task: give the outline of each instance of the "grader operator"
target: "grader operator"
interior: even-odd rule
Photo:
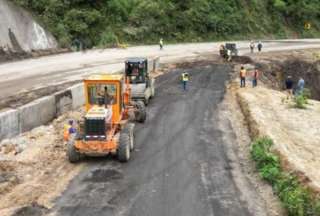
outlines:
[[[143,102],[135,102],[131,101],[131,92],[130,85],[123,75],[109,75],[104,74],[100,75],[94,75],[84,80],[84,84],[86,99],[86,103],[85,107],[86,113],[82,120],[78,124],[78,128],[69,128],[66,138],[67,144],[67,156],[70,162],[74,163],[80,160],[84,156],[104,156],[110,154],[114,154],[118,156],[119,161],[126,162],[130,159],[131,152],[134,148],[134,124],[129,121],[133,119],[139,122],[144,122],[146,118],[146,111]]]

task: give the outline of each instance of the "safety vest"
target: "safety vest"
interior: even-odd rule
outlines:
[[[69,132],[69,131],[71,127],[69,124],[65,124],[64,127],[63,137],[64,141],[68,141],[70,133]]]
[[[188,73],[183,73],[182,76],[182,81],[189,81],[189,77]]]

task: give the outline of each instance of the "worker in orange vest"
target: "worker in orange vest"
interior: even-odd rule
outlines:
[[[240,86],[241,88],[246,86],[246,69],[242,66],[241,65],[240,76]]]

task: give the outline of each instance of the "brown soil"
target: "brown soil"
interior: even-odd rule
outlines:
[[[10,151],[6,154],[3,152],[0,153],[0,195],[1,199],[0,206],[0,215],[4,216],[13,214],[18,215],[23,212],[27,215],[36,215],[48,208],[52,207],[51,201],[64,190],[69,181],[84,167],[80,164],[73,165],[68,162],[66,156],[66,146],[62,138],[63,126],[68,119],[79,119],[81,112],[70,112],[54,121],[52,125],[39,127],[14,139],[5,141],[15,143],[16,139],[22,140],[27,143],[27,149],[18,154],[17,151]]]
[[[288,75],[292,76],[294,82],[296,85],[300,77],[304,78],[306,82],[306,88],[309,88],[311,91],[313,99],[320,100],[320,85],[319,87],[320,79],[320,49],[312,49],[310,50],[304,50],[284,52],[266,53],[252,57],[252,59],[256,67],[260,69],[263,73],[262,79],[264,83],[273,88],[279,90],[285,89],[284,81]]]
[[[287,99],[287,94],[262,87],[258,87],[254,89],[242,89],[238,91],[238,97],[242,110],[245,114],[252,137],[256,137],[269,136],[275,143],[274,150],[281,155],[283,163],[287,169],[294,172],[300,176],[302,181],[307,184],[316,191],[320,193],[320,164],[318,159],[320,155],[320,133],[319,129],[320,121],[320,102],[310,100],[307,109],[299,109],[293,108],[293,104],[292,99]]]
[[[271,186],[266,182],[262,180],[259,175],[256,171],[254,164],[250,158],[251,138],[250,133],[248,129],[248,125],[247,120],[244,115],[237,100],[237,93],[239,90],[239,81],[237,72],[240,66],[238,64],[235,68],[235,72],[232,76],[231,82],[227,84],[227,90],[225,98],[222,105],[224,112],[222,117],[228,118],[235,133],[237,142],[236,144],[237,148],[238,163],[239,163],[246,177],[255,189],[259,193],[261,202],[263,202],[261,205],[267,206],[263,209],[267,209],[267,215],[272,216],[276,216],[285,215],[285,211],[282,207],[280,201],[275,197]],[[251,194],[247,194],[247,196],[251,196]],[[253,199],[260,199],[258,197]]]

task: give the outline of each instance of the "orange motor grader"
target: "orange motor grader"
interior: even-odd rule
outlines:
[[[144,102],[133,102],[131,99],[131,92],[129,83],[124,75],[114,75],[103,74],[99,75],[93,75],[84,80],[84,85],[86,100],[85,108],[86,112],[85,116],[79,121],[77,129],[72,125],[68,128],[65,137],[67,144],[67,156],[70,162],[75,163],[85,156],[104,156],[110,154],[116,154],[120,162],[127,162],[130,158],[130,153],[134,148],[134,124],[131,120],[142,122],[146,121],[146,112]]]

